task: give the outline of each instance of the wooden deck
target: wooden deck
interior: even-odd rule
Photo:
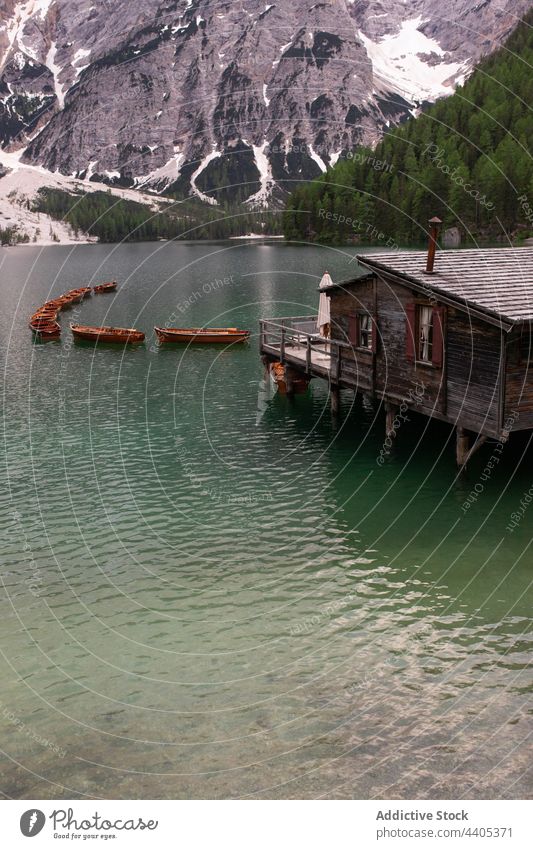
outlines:
[[[348,343],[326,340],[317,333],[316,326],[317,316],[303,316],[260,321],[260,348],[261,354],[271,360],[292,366],[310,377],[315,376],[338,382],[340,362],[340,350],[341,346],[351,347]]]

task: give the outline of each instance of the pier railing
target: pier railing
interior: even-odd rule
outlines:
[[[260,342],[261,352],[274,357],[283,363],[289,363],[304,369],[307,374],[315,373],[324,376],[329,376],[334,380],[339,380],[341,365],[341,348],[353,349],[349,343],[324,338],[317,332],[317,315],[278,318],[260,321]]]

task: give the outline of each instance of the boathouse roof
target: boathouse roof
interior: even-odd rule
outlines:
[[[533,247],[514,248],[470,249],[437,251],[433,273],[425,273],[427,255],[426,251],[398,251],[391,253],[376,253],[357,256],[358,261],[367,268],[388,273],[428,292],[434,292],[439,299],[459,302],[499,319],[506,324],[533,321]]]

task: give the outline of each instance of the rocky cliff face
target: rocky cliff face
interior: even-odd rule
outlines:
[[[284,0],[270,3],[260,0],[103,0],[32,0],[23,3],[4,0],[0,13],[0,142],[5,149],[25,148],[23,160],[61,173],[186,195],[193,194],[212,204],[231,199],[259,205],[300,179],[314,177],[358,142],[373,144],[390,124],[398,122],[422,103],[450,92],[479,56],[497,47],[530,4],[527,0],[481,0],[475,8],[466,0],[450,0],[446,7],[434,0],[322,0]]]

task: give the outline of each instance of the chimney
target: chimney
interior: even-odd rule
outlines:
[[[434,217],[429,220],[430,230],[428,250],[426,270],[426,273],[430,274],[434,273],[434,264],[437,245],[437,241],[442,223],[442,222],[438,217]]]

